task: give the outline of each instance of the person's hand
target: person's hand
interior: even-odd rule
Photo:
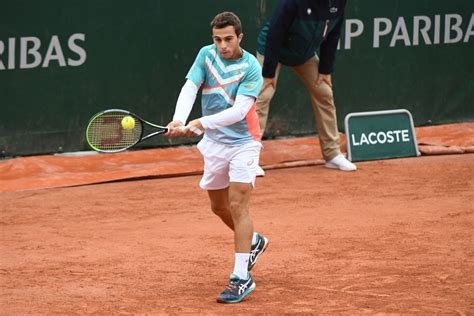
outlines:
[[[167,126],[169,129],[168,133],[163,134],[167,137],[195,137],[200,135],[203,133],[204,129],[199,119],[196,119],[188,123],[188,125],[184,126],[183,122],[178,121],[174,121],[170,122]]]
[[[331,87],[332,87],[332,83],[331,74],[323,74],[319,73],[318,78],[316,82],[316,86],[318,86],[323,82],[324,82],[330,86]]]
[[[186,125],[185,129],[187,130],[186,132],[186,136],[189,137],[193,137],[201,135],[204,131],[204,126],[203,128],[201,121],[198,119],[196,119],[191,121]]]
[[[271,85],[272,85],[274,89],[276,85],[275,78],[268,78],[264,77],[263,80],[263,84],[261,90],[262,91],[263,91]]]
[[[181,121],[175,120],[173,121],[171,121],[167,126],[169,130],[167,133],[163,134],[164,136],[169,137],[176,137],[183,136],[183,133],[184,125]]]

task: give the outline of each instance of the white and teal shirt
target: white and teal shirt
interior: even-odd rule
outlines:
[[[202,87],[202,96],[201,100],[203,116],[208,116],[216,114],[233,106],[236,99],[237,95],[242,95],[257,98],[263,82],[260,65],[255,57],[244,50],[242,57],[236,60],[227,60],[221,58],[214,44],[203,47],[198,54],[194,63],[186,76],[187,79],[192,81],[198,87]],[[214,141],[230,145],[239,145],[251,142],[259,139],[260,131],[259,122],[256,110],[256,104],[255,102],[244,119],[233,124],[216,129],[206,129],[204,136]]]

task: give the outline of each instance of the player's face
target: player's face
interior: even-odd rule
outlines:
[[[224,59],[236,59],[241,57],[242,52],[240,47],[240,43],[243,37],[243,33],[237,36],[234,26],[226,26],[228,27],[217,29],[219,28],[212,28],[212,34],[213,40],[219,52],[220,56]]]

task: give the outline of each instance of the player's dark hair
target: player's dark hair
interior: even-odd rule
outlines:
[[[218,14],[217,14],[211,22],[210,25],[211,26],[211,30],[215,28],[219,29],[224,28],[228,26],[233,26],[235,30],[237,36],[239,36],[242,32],[242,25],[240,20],[238,16],[232,12],[223,12]]]

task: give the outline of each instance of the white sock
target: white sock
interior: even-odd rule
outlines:
[[[252,241],[252,245],[255,245],[257,243],[257,239],[258,233],[256,232],[253,233]]]
[[[235,261],[233,274],[237,275],[240,278],[245,280],[248,279],[248,266],[250,254],[248,253],[235,253]]]

